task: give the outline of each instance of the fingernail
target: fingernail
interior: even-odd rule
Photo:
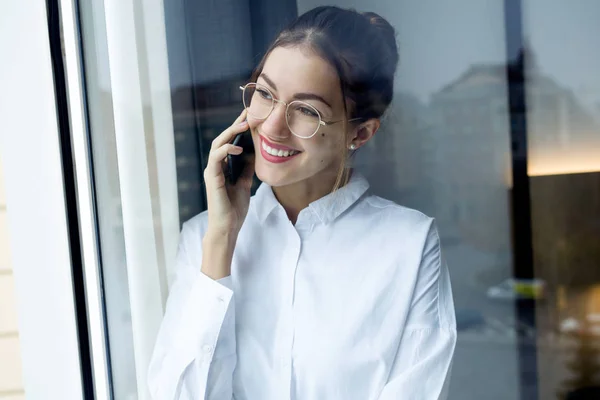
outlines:
[[[247,121],[245,120],[239,124],[239,126],[243,126],[247,124]]]

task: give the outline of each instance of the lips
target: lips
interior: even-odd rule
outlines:
[[[259,135],[261,139],[262,142],[272,149],[286,151],[290,152],[294,151],[296,152],[300,152],[300,151],[290,147],[279,144],[276,144],[267,140],[264,136],[260,135]]]
[[[281,163],[286,162],[296,157],[301,152],[282,145],[272,147],[267,140],[260,136],[260,152],[263,159],[272,163]]]

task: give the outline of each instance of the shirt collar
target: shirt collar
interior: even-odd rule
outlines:
[[[262,182],[258,188],[254,196],[255,206],[254,208],[260,223],[263,223],[266,219],[277,206],[279,206],[279,203],[274,194],[270,185],[269,185],[264,182]]]
[[[314,213],[323,224],[327,224],[331,222],[353,205],[369,188],[369,183],[363,175],[353,169],[349,182],[335,192],[329,194],[309,204],[308,209]],[[275,208],[280,205],[269,185],[263,182],[258,188],[254,197],[256,203],[255,210],[259,220],[262,224]]]

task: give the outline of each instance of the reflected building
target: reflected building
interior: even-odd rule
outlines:
[[[529,175],[540,175],[557,174],[571,172],[584,172],[600,169],[600,123],[594,115],[593,110],[588,110],[579,100],[573,90],[562,86],[556,81],[540,72],[536,64],[528,66],[527,104],[529,164]]]
[[[453,227],[462,238],[486,250],[506,252],[510,251],[509,238],[504,234],[510,230],[506,215],[510,207],[509,190],[511,186],[511,164],[510,133],[507,105],[506,78],[506,66],[500,64],[472,65],[459,77],[432,95],[430,107],[432,116],[431,145],[422,147],[435,154],[427,157],[432,160],[436,210],[435,214],[446,227]],[[527,54],[528,66],[526,74],[527,88],[527,127],[528,153],[530,176],[535,171],[560,167],[563,154],[568,154],[571,160],[574,152],[581,153],[585,159],[591,153],[598,154],[598,136],[599,128],[593,116],[577,100],[573,92],[542,73],[535,63],[534,58]]]
[[[450,233],[483,250],[504,253],[510,251],[509,237],[505,234],[509,231],[509,222],[506,217],[508,208],[508,187],[510,178],[510,156],[505,65],[473,65],[459,77],[431,96],[432,129],[428,138],[431,142],[427,147],[434,155],[429,156],[435,162],[432,174],[437,217]]]

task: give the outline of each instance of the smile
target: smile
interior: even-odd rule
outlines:
[[[276,145],[270,146],[262,136],[260,136],[260,142],[261,154],[265,160],[274,163],[278,163],[285,162],[291,159],[302,152],[295,150],[287,148],[285,149],[279,148],[275,148]]]
[[[269,146],[263,141],[261,141],[261,145],[264,150],[269,154],[273,156],[280,157],[289,157],[299,153],[298,151],[292,150],[287,150],[275,149]]]

